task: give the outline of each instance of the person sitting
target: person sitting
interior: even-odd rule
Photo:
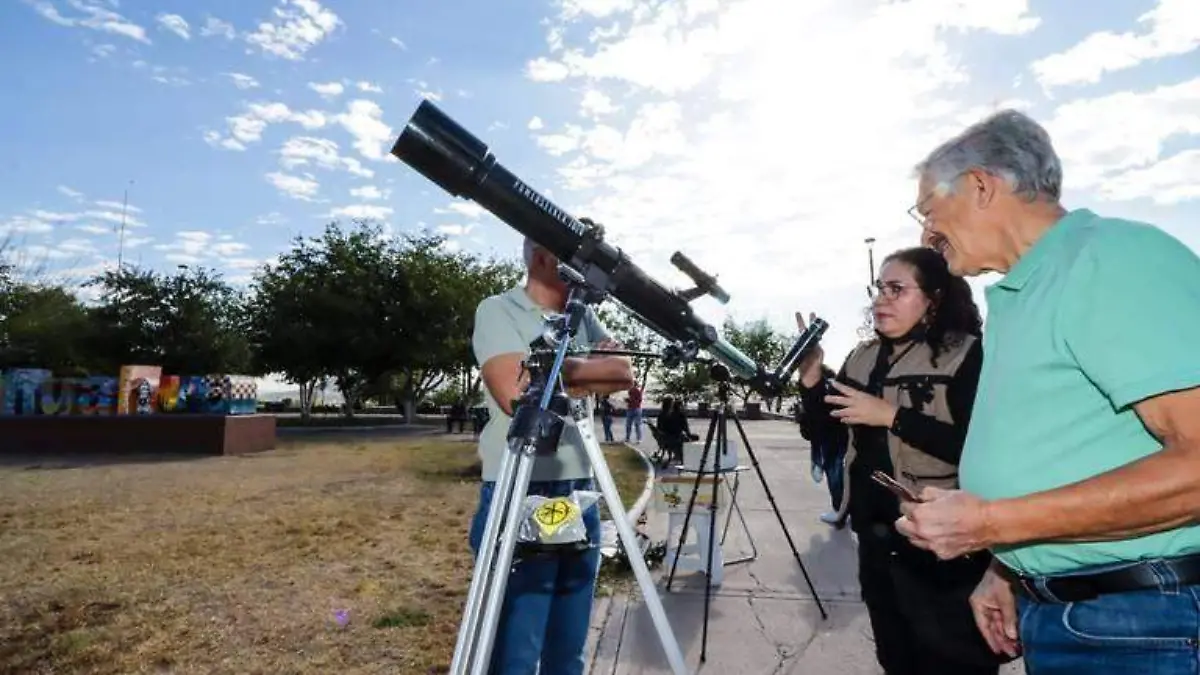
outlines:
[[[660,413],[656,421],[657,430],[662,434],[664,448],[667,452],[668,461],[683,463],[683,447],[685,443],[695,439],[691,432],[686,414],[681,403],[669,395],[662,400]]]

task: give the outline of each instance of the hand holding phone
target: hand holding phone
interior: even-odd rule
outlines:
[[[902,500],[915,503],[920,503],[923,501],[910,490],[885,473],[877,470],[872,473],[872,479],[886,488]]]

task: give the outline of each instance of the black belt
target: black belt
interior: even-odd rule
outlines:
[[[1200,554],[1177,558],[1141,562],[1117,569],[1088,575],[1045,577],[1039,583],[1035,577],[1012,574],[1015,588],[1034,601],[1053,603],[1080,602],[1108,594],[1200,584]]]

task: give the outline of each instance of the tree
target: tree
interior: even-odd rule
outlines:
[[[602,304],[597,309],[597,315],[623,349],[660,353],[665,349],[667,342],[662,336],[647,327],[618,305],[612,304]],[[647,388],[651,375],[663,372],[661,359],[656,357],[636,356],[630,359],[639,385],[643,390]]]
[[[307,417],[315,387],[321,377],[330,377],[344,397],[344,413],[350,417],[369,386],[396,370],[408,348],[408,330],[413,324],[410,281],[397,260],[395,245],[382,236],[381,228],[361,221],[348,233],[335,222],[328,224],[320,237],[295,239],[291,250],[281,256],[276,265],[264,267],[256,274],[250,324],[259,370],[278,373],[300,386],[302,414]]]
[[[695,362],[670,369],[662,368],[657,377],[658,385],[654,391],[661,396],[671,396],[682,401],[685,405],[695,402],[708,402],[715,394],[715,383],[710,376],[708,364]]]
[[[464,398],[473,399],[479,387],[471,344],[475,310],[484,298],[504,291],[518,283],[523,273],[522,267],[510,261],[484,260],[468,253],[448,249],[445,236],[422,233],[403,236],[398,252],[398,263],[404,270],[411,285],[409,314],[411,321],[393,379],[393,394],[411,421],[418,402],[448,382],[457,389]]]
[[[98,365],[89,357],[88,342],[94,329],[87,311],[74,295],[59,287],[16,283],[9,279],[0,279],[0,370],[17,367],[32,367],[50,369],[57,375],[70,377],[87,375]]]
[[[123,364],[140,363],[161,365],[164,372],[174,374],[251,373],[251,354],[246,332],[245,299],[211,270],[183,266],[174,274],[168,275],[124,265],[120,270],[110,270],[90,280],[87,285],[100,287],[102,302],[90,312],[94,325],[89,346],[98,368],[113,373]]]
[[[722,326],[722,334],[725,340],[749,357],[769,369],[774,367],[786,353],[791,344],[787,337],[775,331],[766,320],[759,320],[740,325],[732,319],[727,319]],[[745,404],[754,393],[748,385],[734,382],[730,388]]]

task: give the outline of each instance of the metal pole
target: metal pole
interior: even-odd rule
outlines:
[[[123,250],[128,203],[129,187],[135,182],[131,179],[125,188],[123,202],[120,230],[118,254],[118,260],[117,271],[120,272],[123,265]]]

